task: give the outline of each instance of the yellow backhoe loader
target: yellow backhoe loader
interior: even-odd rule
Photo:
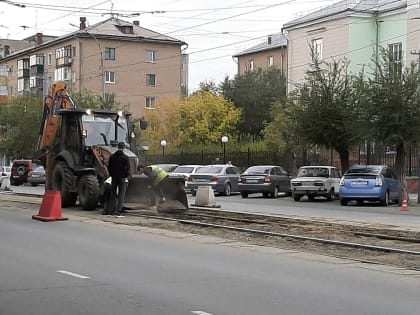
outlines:
[[[127,145],[123,152],[129,157],[131,173],[124,203],[130,208],[141,209],[150,206],[149,181],[147,177],[135,173],[139,162],[137,155],[133,152],[135,136],[130,119],[131,114],[127,112],[107,110],[94,110],[77,108],[67,91],[65,82],[59,82],[53,85],[50,96],[45,98],[43,114],[40,130],[38,149],[34,156],[33,160],[44,165],[47,175],[46,190],[57,190],[61,192],[62,206],[63,208],[75,205],[78,199],[81,207],[86,210],[92,210],[103,204],[104,182],[109,176],[107,168],[108,159],[117,149],[117,144],[122,141]],[[166,202],[157,208],[167,211],[184,211],[189,208],[182,178],[170,178],[170,189],[166,193]]]

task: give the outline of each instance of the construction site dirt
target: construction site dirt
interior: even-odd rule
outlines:
[[[85,218],[126,225],[168,230],[199,235],[204,235],[256,245],[274,247],[299,252],[306,252],[342,258],[362,262],[368,264],[379,264],[420,271],[420,232],[401,230],[386,225],[374,224],[345,224],[323,219],[299,219],[282,216],[274,216],[257,215],[246,213],[228,212],[211,209],[190,209],[185,213],[169,213],[165,211],[153,211],[145,209],[127,210],[123,218],[102,215],[102,210],[86,211],[78,207],[63,209],[63,215],[75,218]],[[12,194],[0,194],[0,210],[18,206],[21,209],[36,212],[39,208],[42,198],[33,196],[20,196]]]

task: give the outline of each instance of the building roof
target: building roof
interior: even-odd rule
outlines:
[[[9,50],[9,54],[13,54],[14,52],[18,51],[35,46],[36,43],[35,42],[31,42],[27,40],[18,40],[4,39],[0,39],[0,48],[1,48],[5,49],[7,46]]]
[[[158,42],[179,45],[186,45],[186,43],[180,40],[147,29],[126,21],[125,21],[112,17],[111,18],[62,36],[56,38],[42,43],[37,46],[33,45],[28,48],[18,51],[16,51],[3,59],[4,61],[17,55],[24,54],[28,54],[39,49],[46,47],[65,41],[75,38],[92,38],[96,40],[101,39],[108,39],[121,40],[145,42]]]
[[[407,6],[406,0],[344,0],[331,5],[320,9],[284,24],[283,29],[290,28],[301,24],[315,21],[319,19],[324,19],[335,16],[338,14],[343,13],[347,16],[356,13],[363,13],[367,14],[382,13],[399,9]]]
[[[287,37],[283,34],[279,33],[277,34],[269,35],[266,41],[245,50],[233,56],[234,57],[238,57],[254,53],[273,49],[281,47],[287,46]]]

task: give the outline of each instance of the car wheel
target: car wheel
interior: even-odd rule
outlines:
[[[276,185],[271,193],[271,198],[278,198],[279,192],[279,190],[277,186]]]
[[[340,199],[340,203],[342,206],[346,206],[348,201],[347,199],[341,198]]]
[[[298,195],[294,195],[293,198],[295,202],[296,200],[296,202],[300,201],[300,196]]]
[[[246,192],[241,192],[242,199],[243,198],[247,198],[248,197],[248,193]]]
[[[224,195],[226,196],[230,196],[231,194],[231,185],[228,183],[227,183],[224,188]]]
[[[389,194],[388,190],[385,194],[385,196],[383,200],[381,200],[381,205],[384,206],[388,206],[389,204]]]
[[[326,197],[328,201],[330,201],[334,200],[335,193],[334,192],[334,188],[331,188],[330,192],[328,193]]]

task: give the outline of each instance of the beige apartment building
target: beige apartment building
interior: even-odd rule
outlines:
[[[258,69],[266,70],[270,68],[275,67],[283,71],[284,75],[287,76],[287,46],[288,42],[287,37],[282,34],[276,34],[268,36],[266,41],[243,51],[232,57],[237,58],[238,74],[242,75],[249,71],[255,71]]]
[[[57,81],[65,81],[70,92],[88,90],[102,97],[109,93],[114,93],[117,102],[128,107],[135,117],[142,117],[146,109],[153,109],[158,101],[162,101],[168,98],[180,98],[182,88],[187,88],[188,72],[188,56],[183,54],[182,50],[186,47],[186,43],[171,37],[140,27],[138,22],[131,23],[113,17],[88,27],[86,20],[83,16],[80,20],[80,29],[70,34],[44,41],[42,34],[37,34],[35,46],[17,51],[0,59],[0,66],[7,69],[6,88],[7,96],[24,95],[30,93],[41,93],[45,95],[53,83]]]

